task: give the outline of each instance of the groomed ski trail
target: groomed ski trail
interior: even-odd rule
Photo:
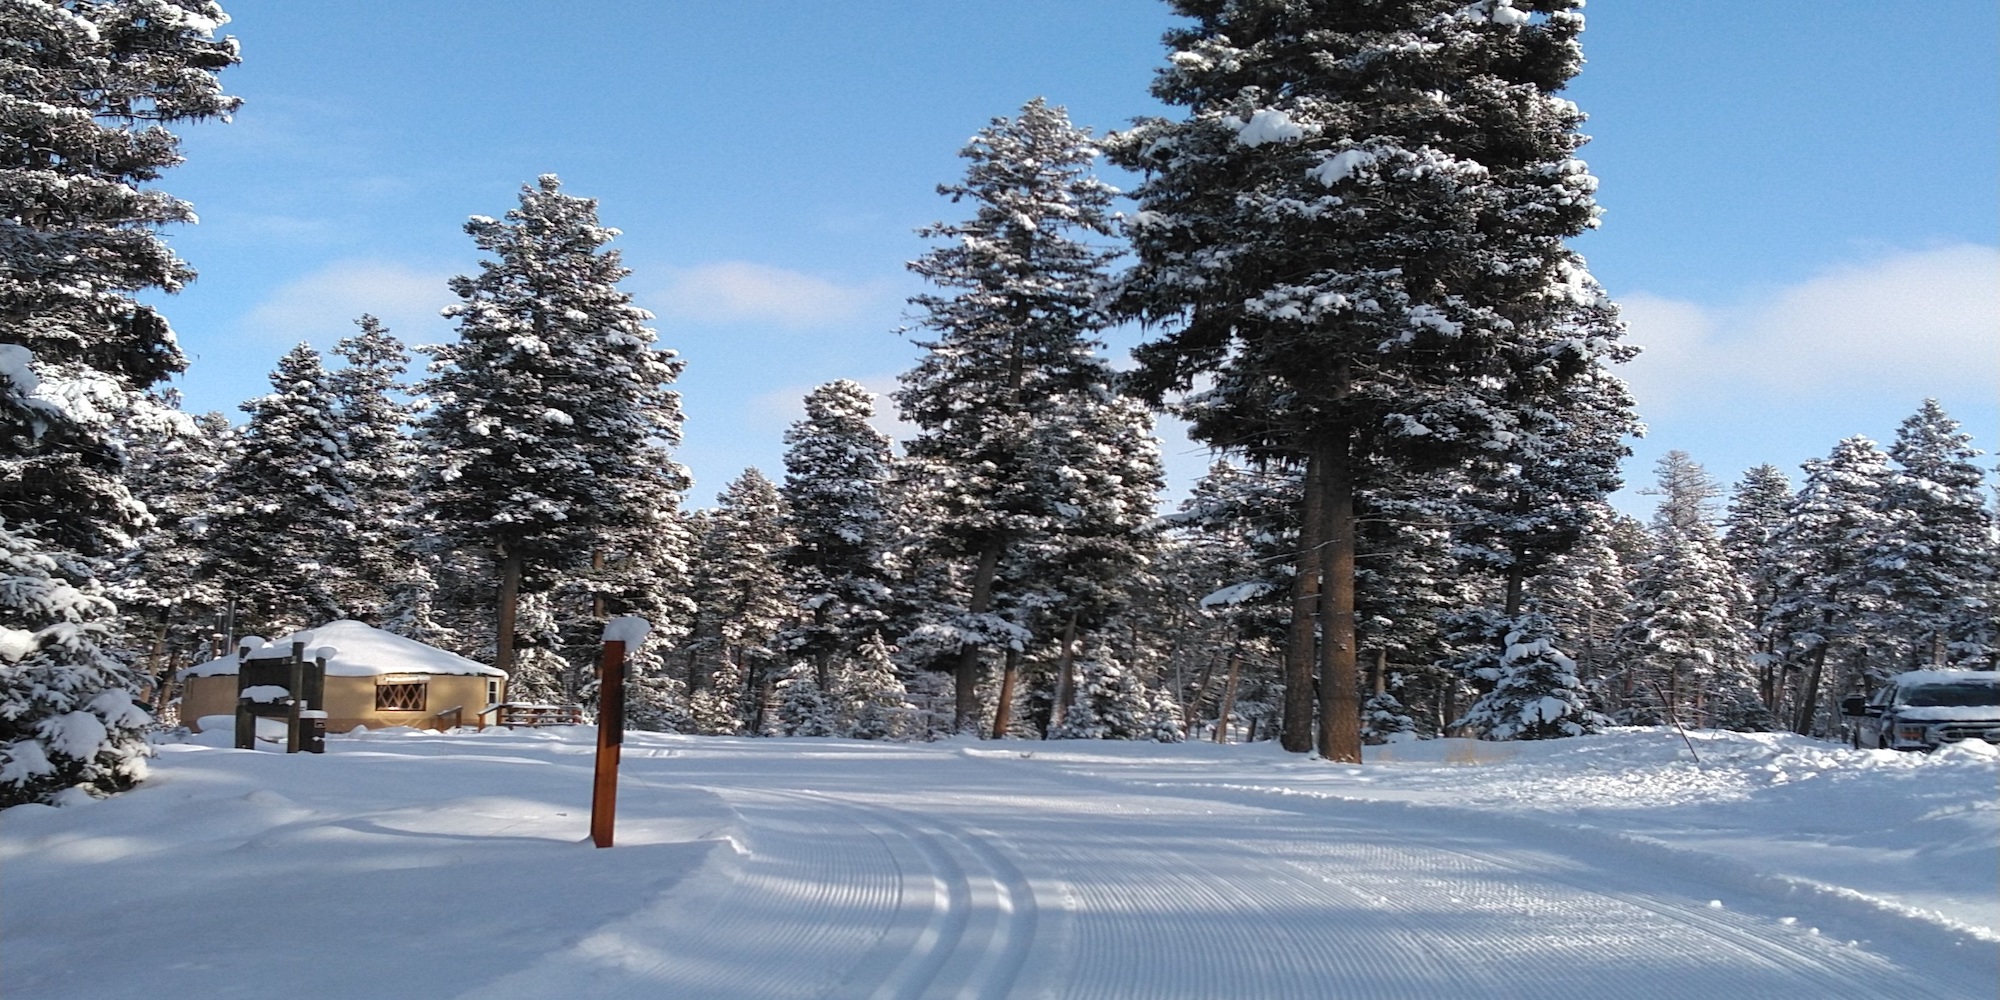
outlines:
[[[1587,839],[1457,812],[1259,793],[1030,760],[1031,750],[841,747],[819,752],[748,741],[692,747],[665,760],[628,764],[642,794],[672,798],[677,787],[719,796],[735,810],[742,835],[736,847],[719,847],[707,870],[644,911],[616,919],[521,971],[462,994],[466,997],[891,998],[1427,998],[1683,1000],[1693,994],[1732,998],[1987,998],[1995,983],[1995,946],[1887,915],[1848,910],[1794,917],[1805,902],[1666,859],[1592,847]]]

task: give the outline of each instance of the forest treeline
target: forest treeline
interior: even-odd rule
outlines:
[[[1098,137],[1040,98],[986,125],[962,151],[964,175],[940,185],[953,218],[924,229],[910,336],[921,352],[886,403],[850,380],[818,386],[785,437],[784,470],[744,470],[710,507],[691,507],[675,382],[685,366],[619,284],[627,275],[594,202],[538,177],[505,214],[467,222],[477,264],[449,285],[456,339],[413,350],[368,315],[326,356],[303,343],[282,358],[243,421],[182,413],[165,380],[185,366],[164,319],[135,293],[177,289],[193,276],[157,235],[191,209],[147,184],[180,159],[167,124],[230,114],[215,74],[238,59],[218,5],[202,0],[1,3],[10,144],[0,154],[0,557],[0,802],[129,785],[178,668],[226,651],[230,641],[353,617],[505,668],[515,698],[590,703],[597,634],[608,615],[640,614],[656,626],[631,663],[630,719],[642,728],[716,734],[1280,739],[1287,749],[1358,761],[1361,744],[1457,733],[1502,740],[1580,735],[1614,722],[1833,732],[1835,695],[1910,668],[1995,666],[1996,528],[1978,451],[1944,411],[1926,401],[1886,448],[1850,437],[1792,481],[1762,465],[1728,491],[1679,451],[1660,462],[1650,524],[1610,508],[1639,418],[1615,367],[1633,355],[1616,309],[1567,242],[1598,222],[1578,108],[1558,94],[1581,66],[1579,1],[1172,2],[1182,16],[1152,94],[1176,113]],[[1176,414],[1217,457],[1187,500],[1164,506],[1155,416]],[[1130,371],[1114,371],[1100,334],[1121,323],[1145,330]],[[897,447],[870,423],[888,405],[916,430]],[[1093,175],[1101,157],[1141,178],[1127,197]]]

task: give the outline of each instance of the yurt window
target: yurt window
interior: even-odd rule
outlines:
[[[376,711],[425,711],[427,702],[427,678],[387,675],[379,680],[376,689]]]

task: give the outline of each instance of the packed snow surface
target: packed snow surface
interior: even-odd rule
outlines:
[[[1631,730],[1535,744],[1428,741],[1372,749],[1366,766],[1335,765],[1256,745],[961,741],[924,745],[628,734],[615,848],[594,850],[587,839],[594,730],[584,728],[444,735],[392,729],[329,739],[325,756],[228,750],[226,733],[163,746],[151,781],[114,799],[0,813],[0,995],[12,1000],[266,997],[666,998],[944,997],[1325,998],[1982,998],[2000,986],[2000,757],[1982,743],[1924,755],[1852,750],[1795,737],[1692,733],[1693,752],[1673,730]]]
[[[341,620],[265,642],[253,636],[245,639],[253,648],[253,657],[288,654],[295,641],[304,643],[307,657],[324,656],[328,676],[371,676],[395,673],[506,676],[502,670],[356,621]],[[184,677],[238,673],[238,661],[233,655],[186,668],[179,676]]]

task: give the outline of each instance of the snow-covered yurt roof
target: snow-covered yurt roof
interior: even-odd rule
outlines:
[[[325,658],[327,676],[371,676],[385,674],[473,675],[506,676],[503,671],[444,650],[352,620],[343,620],[284,636],[270,642],[252,641],[252,659],[288,654],[294,642],[304,642],[306,658]],[[180,674],[184,677],[237,674],[238,658],[232,655],[190,667]]]

